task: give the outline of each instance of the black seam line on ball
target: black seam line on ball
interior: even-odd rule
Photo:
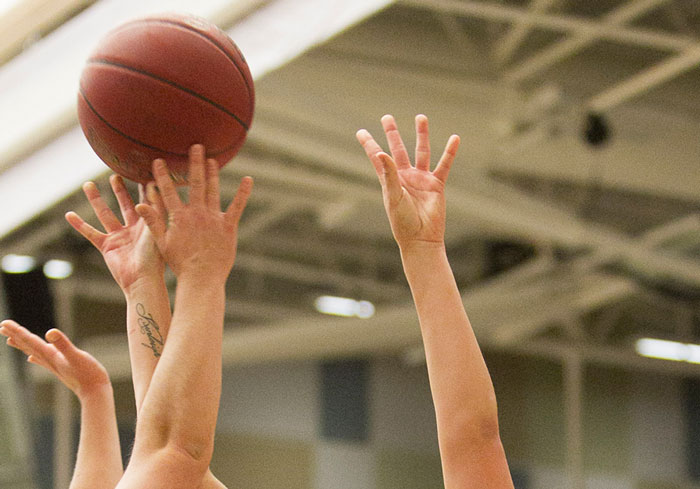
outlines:
[[[249,101],[251,108],[254,104],[251,87],[248,83],[247,79],[244,75],[244,70],[239,64],[218,41],[214,38],[185,23],[182,23],[174,20],[151,18],[147,18],[143,19],[137,19],[124,25],[122,27],[134,24],[152,22],[181,27],[207,40],[216,46],[236,67],[240,73],[243,79],[247,89]],[[243,60],[246,65],[248,63]],[[236,49],[241,50],[236,47]]]
[[[134,143],[149,149],[162,153],[178,157],[188,157],[188,153],[181,153],[169,151],[155,146],[150,145],[132,137],[116,128],[105,119],[102,116],[93,106],[85,94],[82,85],[79,90],[80,94],[92,112],[107,126],[112,130],[123,137]],[[227,152],[237,146],[240,142],[237,142],[230,146],[213,153],[206,152],[206,157],[214,157]]]
[[[251,107],[253,106],[254,102],[252,99],[252,93],[251,88],[248,83],[247,79],[244,75],[244,71],[249,71],[249,69],[244,70],[239,64],[234,57],[229,54],[225,47],[220,44],[218,40],[195,28],[187,24],[171,20],[161,19],[156,21],[165,24],[176,25],[188,30],[208,40],[218,48],[236,67],[240,73],[246,86]],[[240,49],[236,47],[240,54]],[[243,60],[246,65],[247,68],[247,62]]]
[[[100,64],[117,67],[149,77],[176,88],[197,98],[215,107],[235,119],[247,132],[249,129],[248,125],[241,120],[238,116],[221,105],[211,100],[192,90],[171,81],[149,72],[109,60],[98,58],[90,58],[87,63]]]

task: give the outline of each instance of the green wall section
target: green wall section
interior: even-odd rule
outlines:
[[[502,439],[510,462],[518,466],[534,465],[561,468],[565,466],[566,444],[565,434],[566,430],[563,372],[560,364],[524,357],[514,357],[498,354],[488,354],[487,359],[497,396]],[[630,411],[631,399],[630,376],[617,370],[589,367],[585,371],[583,412],[584,456],[586,469],[591,472],[616,473],[629,473],[631,462],[632,424]]]
[[[212,473],[229,488],[280,489],[314,489],[315,461],[314,447],[311,443],[243,435],[218,434],[213,459],[211,465]]]
[[[563,467],[565,460],[565,421],[563,405],[563,387],[561,367],[554,363],[539,361],[524,357],[515,357],[497,354],[489,354],[486,359],[491,373],[498,401],[500,429],[504,447],[510,463],[518,466],[537,465]]]
[[[444,489],[440,460],[439,455],[416,453],[404,450],[380,449],[377,455],[377,489]]]
[[[2,403],[0,403],[0,440],[3,440],[0,443],[0,466],[4,465],[3,461],[11,460],[14,456],[12,452],[12,447],[14,447],[16,443],[7,423],[8,423],[9,417]]]
[[[631,462],[631,437],[630,391],[628,387],[630,383],[630,376],[614,370],[590,367],[586,369],[584,400],[584,462],[587,470],[611,473],[629,473]]]
[[[635,487],[638,489],[685,489],[684,486],[677,484],[669,482],[653,481],[645,481],[637,483]]]

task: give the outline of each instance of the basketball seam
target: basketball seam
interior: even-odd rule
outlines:
[[[136,68],[116,62],[100,58],[90,58],[87,63],[101,64],[118,67],[126,70],[144,75],[174,87],[187,93],[215,107],[234,118],[247,132],[249,129],[248,125],[239,117],[235,114],[216,102],[188,88],[182,86],[176,83],[144,70]]]
[[[205,33],[200,31],[189,25],[174,20],[151,18],[146,18],[144,19],[136,19],[123,26],[141,23],[147,23],[151,22],[177,26],[185,29],[206,39],[214,45],[234,64],[239,72],[240,72],[246,86],[251,107],[254,106],[253,93],[247,79],[244,74],[244,71],[237,61],[228,52],[216,39],[211,37]],[[247,62],[243,60],[246,65],[247,68]]]
[[[105,119],[102,116],[93,106],[84,92],[82,87],[80,87],[79,92],[85,102],[90,109],[105,125],[118,134],[132,142],[149,149],[159,152],[179,157],[184,157],[188,156],[188,153],[181,153],[169,151],[143,142],[121,131],[113,126]],[[236,147],[241,142],[237,141],[236,143],[230,146],[213,153],[207,152],[206,157],[212,157],[225,153]]]

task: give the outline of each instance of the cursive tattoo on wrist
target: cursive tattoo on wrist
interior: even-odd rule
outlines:
[[[140,332],[147,337],[149,343],[140,343],[151,350],[156,358],[161,356],[164,343],[163,336],[157,323],[151,314],[146,312],[146,308],[143,304],[139,303],[136,306],[136,312],[138,316],[138,321]]]

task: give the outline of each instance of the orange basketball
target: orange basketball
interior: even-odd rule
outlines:
[[[254,85],[248,66],[243,55],[232,40],[216,26],[201,18],[175,14],[168,14],[130,21],[109,32],[92,53],[81,75],[78,99],[78,114],[81,127],[92,148],[109,167],[126,178],[143,183],[152,180],[151,163],[156,158],[165,158],[175,182],[186,182],[188,148],[197,142],[205,145],[207,157],[216,159],[221,167],[230,161],[244,143],[254,113]]]

